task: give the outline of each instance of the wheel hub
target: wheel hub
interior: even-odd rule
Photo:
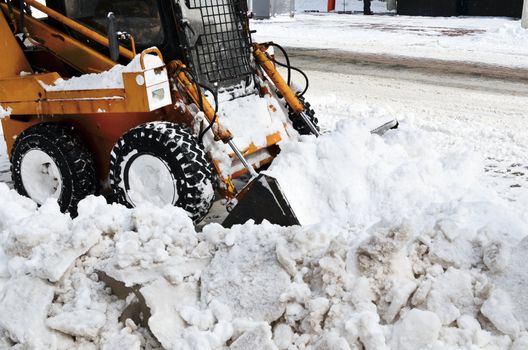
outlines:
[[[21,172],[22,182],[28,196],[40,205],[44,204],[48,198],[60,199],[62,191],[62,175],[55,161],[49,155],[42,151],[35,149],[27,152],[21,160]]]
[[[148,202],[153,204],[159,207],[163,207],[167,205],[175,205],[178,200],[178,193],[174,176],[171,172],[169,167],[166,162],[159,158],[148,154],[144,154],[138,156],[132,160],[129,166],[126,183],[127,193],[131,203],[135,206]]]

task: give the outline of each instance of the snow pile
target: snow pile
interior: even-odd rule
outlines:
[[[4,109],[0,104],[0,120],[9,116],[11,116],[10,115],[12,111],[10,108]]]
[[[230,100],[220,101],[219,117],[222,125],[236,135],[238,147],[244,148],[248,146],[252,143],[258,147],[266,147],[267,143],[266,136],[279,132],[283,138],[287,138],[284,123],[288,120],[287,112],[275,99],[265,95],[262,99],[258,94],[250,94],[250,95]]]
[[[253,84],[248,86],[242,85],[233,90],[221,91],[218,96],[219,104],[218,114],[220,125],[231,132],[235,145],[241,150],[245,150],[251,147],[264,148],[268,147],[268,137],[273,135],[278,134],[281,140],[285,140],[298,133],[289,124],[288,109],[280,103],[278,97],[266,95],[260,97]],[[217,163],[224,179],[243,168],[237,160],[229,157],[233,152],[229,146],[221,142],[217,142],[212,133],[207,133],[204,138],[204,146],[207,151]],[[194,123],[194,131],[197,136],[207,123],[202,113],[195,116]],[[263,152],[248,158],[254,164],[271,157],[269,153]],[[208,95],[209,101],[213,101],[212,97]],[[260,83],[264,85],[265,81]]]
[[[123,78],[122,74],[129,72],[139,72],[143,71],[140,60],[141,55],[138,55],[126,66],[118,64],[111,69],[100,73],[86,74],[79,77],[74,77],[67,80],[59,79],[51,86],[44,84],[47,91],[87,90],[102,89],[117,89],[124,88]],[[160,67],[164,65],[163,61],[156,55],[146,54],[144,58],[145,69],[152,69]]]
[[[279,177],[285,190],[295,194],[296,187],[284,177],[291,172],[307,193],[303,203],[293,203],[307,215],[335,213],[311,226],[283,228],[269,224],[255,225],[251,222],[228,230],[214,223],[197,232],[184,211],[171,207],[160,209],[148,206],[132,209],[106,204],[102,198],[91,197],[80,203],[78,218],[71,220],[52,200],[40,208],[0,184],[0,232],[6,257],[2,260],[7,281],[0,295],[1,344],[7,347],[63,349],[227,349],[396,349],[400,350],[443,349],[525,349],[528,342],[525,295],[528,278],[524,262],[528,249],[526,217],[509,209],[508,204],[479,184],[479,160],[469,154],[437,154],[425,140],[427,133],[410,125],[383,137],[370,135],[360,122],[339,123],[336,131],[317,140],[307,136],[298,144],[287,144],[271,171]],[[303,170],[293,163],[293,155],[302,156]]]
[[[282,144],[283,153],[273,164],[268,173],[278,179],[302,224],[315,224],[321,222],[330,222],[357,229],[365,229],[378,222],[389,222],[397,225],[408,221],[420,233],[433,229],[436,221],[445,217],[445,225],[456,226],[461,232],[455,234],[467,234],[487,225],[504,229],[520,238],[524,234],[517,218],[521,213],[510,213],[510,205],[499,198],[494,190],[483,187],[481,179],[484,175],[482,161],[479,156],[459,148],[450,152],[439,153],[428,138],[428,133],[405,123],[397,130],[388,132],[384,137],[372,136],[366,128],[360,128],[357,124],[348,121],[338,123],[335,131],[320,138],[304,137],[301,142],[293,142]]]

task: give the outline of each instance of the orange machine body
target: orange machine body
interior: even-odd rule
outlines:
[[[104,184],[108,175],[111,150],[120,137],[132,128],[150,121],[168,121],[191,124],[193,118],[188,109],[182,106],[191,103],[196,104],[201,94],[189,80],[189,76],[181,69],[186,67],[179,61],[174,61],[164,66],[132,73],[123,73],[123,87],[110,89],[53,91],[45,87],[53,85],[59,78],[70,78],[68,67],[72,67],[82,73],[97,73],[108,70],[117,65],[111,59],[78,40],[31,16],[24,15],[25,29],[17,28],[21,14],[18,9],[9,7],[5,1],[0,0],[0,52],[4,53],[0,67],[0,106],[10,111],[10,116],[3,119],[2,124],[8,151],[11,157],[14,141],[23,131],[37,123],[48,122],[61,122],[75,127],[94,156],[99,180]],[[254,45],[254,57],[296,112],[304,107],[277,72],[273,64],[265,53],[266,46]],[[99,44],[108,46],[108,40],[99,34],[33,0],[27,0],[26,3],[46,13],[49,17],[78,32]],[[277,153],[277,143],[281,141],[281,134],[275,133],[267,137],[267,146],[263,148],[252,145],[241,151],[248,157],[262,152],[270,156],[260,157],[256,168],[271,162]],[[218,124],[212,129],[218,141],[226,142],[232,138],[230,132],[222,128],[213,108],[204,97],[204,114],[209,121]],[[227,197],[235,197],[236,191],[231,180],[246,174],[245,169],[238,169],[229,174],[221,174],[217,163],[213,158],[220,180],[226,185],[222,187],[222,194]],[[172,89],[168,77],[173,72],[181,85],[185,87],[189,101],[182,101],[182,95]],[[36,48],[33,52],[23,52],[15,34],[27,33],[26,40],[30,40]],[[49,73],[34,74],[30,62],[35,65],[41,62],[46,64]],[[120,46],[120,56],[126,59],[132,59],[136,53]],[[162,91],[164,98],[158,103],[152,101],[153,91]],[[149,52],[161,56],[157,48],[142,53],[142,57]],[[230,157],[235,161],[235,154]],[[179,105],[178,100],[185,102]]]

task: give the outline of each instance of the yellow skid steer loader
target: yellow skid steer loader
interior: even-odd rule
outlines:
[[[277,143],[297,132],[319,134],[315,118],[304,102],[279,74],[265,44],[254,44],[251,39],[246,1],[233,0],[49,0],[45,2],[1,0],[0,50],[5,55],[0,67],[0,105],[12,113],[2,123],[11,161],[14,186],[21,193],[41,204],[49,198],[56,198],[63,210],[75,212],[77,203],[85,197],[109,187],[115,200],[131,207],[148,201],[160,206],[175,205],[184,208],[196,223],[209,212],[214,196],[213,186],[226,198],[237,203],[225,223],[227,227],[253,218],[257,223],[265,219],[281,225],[298,224],[297,220],[274,178],[258,174],[257,170],[269,164],[279,152]],[[249,127],[257,128],[258,141],[245,137],[246,133],[254,135],[256,130],[243,130],[244,135],[235,135],[223,125],[223,117],[236,129],[241,118],[219,113],[223,104],[236,106],[241,101],[249,105],[244,116]],[[66,84],[85,74],[112,71],[120,64],[126,65],[136,58],[141,66],[136,70],[121,69],[119,86],[105,86],[104,75],[92,76],[93,83],[80,79],[76,83]],[[233,181],[248,175],[251,181],[239,191]],[[152,55],[158,56],[160,64],[152,66]],[[36,11],[43,13],[39,18],[33,15]],[[231,113],[240,114],[232,108],[227,108]]]
[[[1,121],[11,162],[14,186],[18,192],[42,204],[49,198],[56,198],[62,210],[75,213],[78,202],[90,194],[110,193],[114,201],[133,207],[148,201],[159,206],[174,205],[183,208],[195,222],[201,221],[210,209],[216,192],[235,205],[223,225],[230,226],[252,219],[259,223],[265,220],[282,225],[295,225],[299,222],[275,179],[257,172],[270,164],[279,152],[278,142],[302,134],[319,135],[317,120],[300,93],[290,89],[291,66],[276,61],[268,49],[273,43],[259,44],[252,42],[246,0],[4,0],[0,0],[0,106],[11,114]],[[287,68],[288,78],[284,79],[275,67],[282,64]],[[235,179],[246,179],[245,186],[235,186]]]

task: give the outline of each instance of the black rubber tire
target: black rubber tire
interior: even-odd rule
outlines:
[[[21,175],[21,167],[24,156],[31,150],[40,150],[52,158],[61,172],[62,180],[62,188],[61,195],[58,201],[61,211],[70,213],[75,216],[77,212],[77,204],[86,197],[96,193],[97,187],[97,178],[92,154],[86,147],[82,140],[72,127],[56,123],[41,123],[28,128],[18,136],[14,145],[11,161],[11,171],[15,189],[22,195],[28,197]]]
[[[180,207],[186,211],[195,224],[199,223],[208,213],[214,200],[214,180],[212,166],[203,147],[191,133],[179,125],[168,122],[151,122],[137,127],[126,133],[117,143],[112,151],[110,167],[110,182],[116,201],[129,207],[133,207],[133,203],[129,199],[127,192],[129,188],[127,170],[134,159],[141,155],[150,155],[162,160],[173,175],[176,182],[176,188],[178,192],[178,199],[173,205]]]
[[[308,135],[312,134],[311,130],[302,118],[294,113],[290,107],[289,117],[293,127],[300,135]],[[311,107],[309,103],[307,103],[303,97],[299,97],[300,101],[302,102],[305,107],[305,112],[316,127],[319,132],[320,130],[318,125],[319,121],[315,116],[315,111]]]

